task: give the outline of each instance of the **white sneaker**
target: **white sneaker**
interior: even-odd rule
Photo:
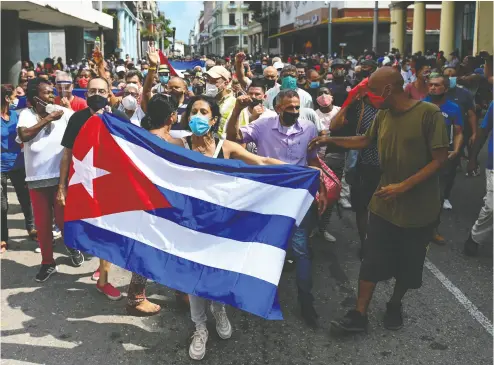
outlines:
[[[352,206],[348,199],[346,198],[342,198],[339,200],[339,204],[340,204],[342,208],[347,209],[351,209],[352,207]]]
[[[34,252],[37,253],[41,253],[41,249],[39,246],[35,248]]]
[[[62,235],[61,231],[57,230],[58,231],[53,230],[52,233],[53,234],[53,238],[54,240],[59,239]]]
[[[452,210],[452,205],[448,199],[445,199],[443,205],[443,209],[448,210]]]
[[[192,337],[191,343],[189,347],[189,355],[191,359],[196,360],[201,360],[204,358],[206,350],[206,345],[208,338],[208,331],[204,324],[201,326],[197,326],[195,331]]]
[[[232,327],[227,316],[226,311],[224,305],[221,310],[217,311],[215,309],[213,303],[210,304],[210,309],[216,320],[216,329],[219,336],[223,339],[227,339],[231,337],[232,333]]]
[[[336,238],[328,232],[326,230],[324,233],[324,239],[329,242],[336,242]]]

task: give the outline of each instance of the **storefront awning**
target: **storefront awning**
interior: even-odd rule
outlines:
[[[89,29],[97,29],[101,27],[109,29],[113,29],[113,17],[96,10],[92,8],[92,2],[82,0],[74,1],[56,1],[36,0],[34,1],[1,1],[1,10],[10,10],[19,12],[19,18],[25,20],[42,24],[48,24],[52,26],[61,28],[69,26],[78,27]]]
[[[345,17],[341,18],[334,18],[332,21],[333,24],[350,24],[361,23],[359,24],[366,23],[373,23],[373,17]],[[298,29],[294,29],[269,36],[269,38],[275,38],[296,32],[303,31],[320,27],[320,26],[328,24],[328,19],[321,20],[321,23],[312,27]],[[378,22],[381,23],[390,23],[390,17],[379,17]]]

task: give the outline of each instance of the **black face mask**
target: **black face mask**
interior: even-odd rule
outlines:
[[[284,111],[282,114],[283,124],[283,125],[287,126],[291,126],[295,124],[299,117],[299,113],[293,113]]]
[[[273,80],[267,79],[265,82],[266,85],[268,89],[270,89],[274,87],[275,85],[275,80]]]
[[[91,96],[87,98],[87,103],[90,108],[95,112],[103,108],[108,105],[108,99],[98,94]]]

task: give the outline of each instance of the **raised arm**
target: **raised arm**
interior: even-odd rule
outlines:
[[[239,143],[242,143],[243,139],[242,134],[240,130],[240,126],[239,117],[241,112],[243,108],[247,107],[252,100],[248,95],[242,95],[237,98],[236,103],[229,120],[227,123],[226,132],[226,136],[227,140]]]
[[[93,52],[93,58],[97,68],[98,74],[98,76],[107,81],[110,86],[110,104],[112,107],[116,106],[120,102],[121,98],[114,95],[111,86],[111,80],[106,77],[106,62],[103,58],[103,56],[98,48],[96,47]]]
[[[243,90],[246,90],[247,86],[247,83],[245,79],[245,74],[243,65],[243,61],[244,61],[246,56],[243,52],[239,52],[235,57],[235,70],[238,81]]]
[[[153,81],[156,73],[159,60],[159,56],[158,52],[154,46],[153,46],[148,49],[147,55],[149,66],[147,75],[144,82],[141,103],[141,108],[146,114],[147,110],[147,104],[152,97],[152,91]]]

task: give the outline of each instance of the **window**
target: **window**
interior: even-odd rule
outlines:
[[[235,26],[236,24],[235,18],[235,14],[229,14],[229,25],[231,26]]]
[[[235,5],[235,1],[230,1],[230,3],[229,1],[230,5]]]
[[[246,45],[249,43],[249,40],[247,36],[244,36],[244,39],[243,44]]]
[[[249,21],[249,15],[248,13],[244,13],[243,16],[243,25],[246,26],[248,25]]]

